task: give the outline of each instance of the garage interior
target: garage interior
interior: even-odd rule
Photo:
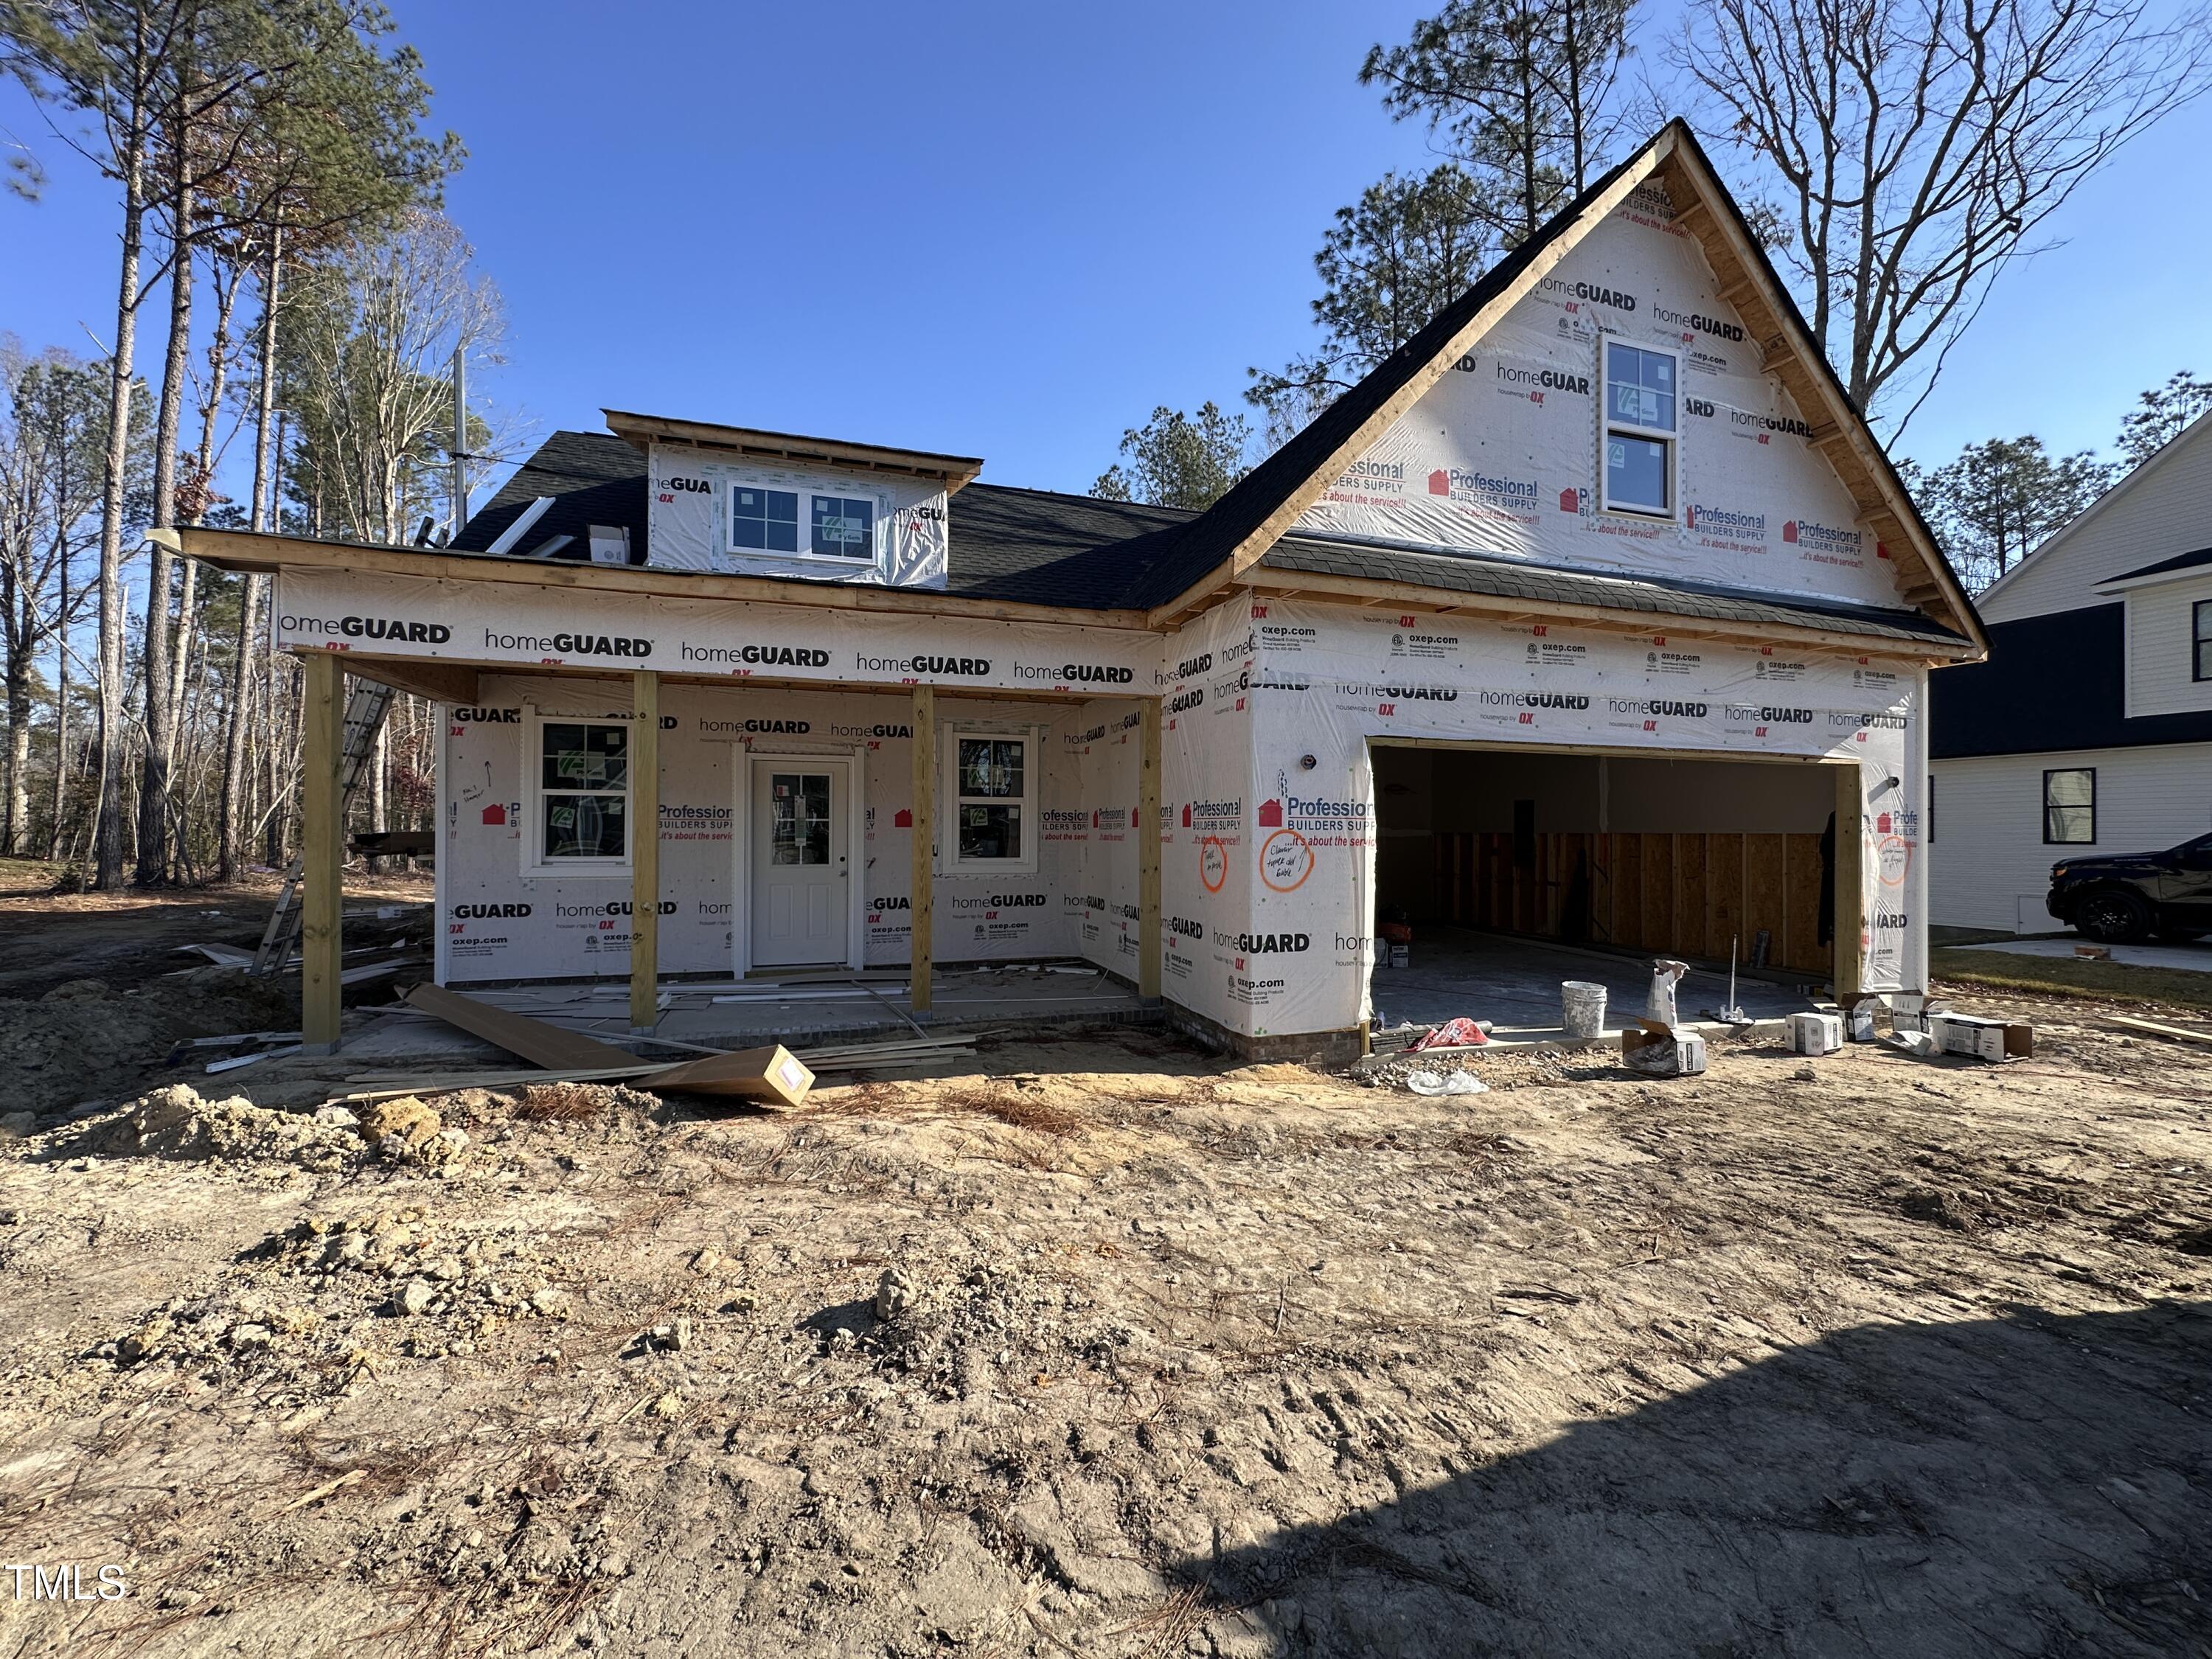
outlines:
[[[1739,1005],[1757,1018],[1801,1010],[1831,987],[1834,974],[1832,828],[1840,787],[1856,783],[1855,769],[1820,763],[1532,750],[1468,744],[1375,744],[1371,750],[1377,807],[1376,920],[1413,927],[1408,968],[1376,967],[1370,982],[1378,1023],[1431,1022],[1462,1014],[1526,1030],[1557,1027],[1561,979],[1597,980],[1608,985],[1608,1027],[1643,1010],[1652,956],[1673,957],[1694,964],[1678,996],[1682,1018],[1698,1018],[1725,1004],[1731,940],[1739,944]]]

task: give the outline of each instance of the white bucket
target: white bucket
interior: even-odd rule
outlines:
[[[1562,982],[1564,1033],[1571,1038],[1595,1038],[1603,1035],[1607,988],[1601,983],[1570,981]]]

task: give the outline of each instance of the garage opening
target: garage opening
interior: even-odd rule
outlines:
[[[1651,956],[1677,957],[1699,969],[1680,988],[1680,1014],[1694,1019],[1723,1006],[1732,940],[1741,968],[1737,1002],[1755,1018],[1802,1010],[1814,994],[1833,994],[1836,916],[1846,913],[1835,862],[1837,812],[1855,798],[1856,768],[1814,762],[1443,745],[1372,747],[1378,822],[1374,915],[1381,934],[1400,923],[1413,932],[1403,968],[1379,960],[1370,984],[1378,1023],[1431,1022],[1464,1014],[1513,1026],[1556,1027],[1562,978],[1595,979],[1609,986],[1608,1025],[1643,1010]]]

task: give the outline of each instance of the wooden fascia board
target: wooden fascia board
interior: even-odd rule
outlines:
[[[906,451],[800,434],[781,434],[602,409],[611,432],[635,446],[654,441],[725,450],[763,459],[814,463],[832,467],[890,472],[944,482],[950,495],[980,474],[982,459]]]
[[[1263,569],[1245,579],[1255,593],[1296,594],[1339,603],[1395,605],[1433,614],[1475,613],[1509,620],[1535,616],[1640,636],[1656,634],[1759,643],[1782,637],[1854,656],[1891,656],[1948,663],[1980,660],[1985,653],[1978,646],[1867,635],[1796,623],[1741,622],[1661,612],[1632,612],[1568,602],[1533,606],[1528,599],[1473,593],[1372,579],[1313,573],[1285,573],[1279,579]]]
[[[1750,241],[1736,216],[1715,210],[1706,212],[1689,233],[1703,246],[1719,240],[1742,277],[1728,291],[1759,300],[1775,325],[1768,338],[1790,347],[1802,373],[1785,383],[1809,419],[1816,402],[1824,418],[1809,423],[1825,431],[1819,452],[1836,461],[1830,451],[1839,447],[1858,465],[1900,533],[1897,538],[1934,577],[1946,597],[1944,620],[1985,650],[1987,645],[1975,612],[1938,549],[1917,532],[1917,517],[1859,415],[1842,395],[1819,345],[1802,325],[1790,301],[1771,279],[1764,257]],[[1668,159],[1668,182],[1683,184],[1696,200],[1709,203],[1723,198],[1724,188],[1690,147],[1672,146]],[[1802,379],[1811,398],[1801,392],[1794,380]],[[1832,426],[1836,438],[1828,441],[1824,428]]]
[[[1218,586],[1242,579],[1355,459],[1407,412],[1450,370],[1450,366],[1485,337],[1597,226],[1653,174],[1677,146],[1671,131],[1656,139],[1636,167],[1627,170],[1498,295],[1345,441],[1315,471],[1220,563],[1183,593],[1152,610],[1151,616],[1163,626],[1190,612],[1197,602]]]
[[[602,666],[564,665],[556,667],[526,663],[379,656],[355,650],[338,653],[312,646],[285,647],[294,657],[337,655],[347,675],[378,681],[433,701],[465,704],[478,702],[481,681],[488,678],[599,682],[611,688],[630,686],[636,671]],[[900,696],[915,689],[902,681],[829,681],[659,671],[661,684],[740,690],[877,696]],[[1115,698],[1078,693],[1038,691],[1018,688],[938,686],[934,690],[939,702],[1016,702],[1074,707]],[[1139,701],[1161,696],[1158,690],[1130,690],[1114,695],[1121,700]]]
[[[227,570],[261,574],[289,568],[411,577],[428,580],[490,582],[678,599],[724,599],[793,606],[1146,631],[1158,631],[1144,611],[1091,611],[977,599],[917,590],[824,583],[799,589],[757,578],[585,563],[323,542],[187,526],[149,533],[173,550]]]
[[[342,666],[349,675],[375,681],[434,702],[453,706],[470,706],[477,702],[480,670],[474,665],[401,658],[366,658],[350,651],[340,654]]]

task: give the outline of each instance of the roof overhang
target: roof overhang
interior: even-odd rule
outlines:
[[[942,482],[950,495],[978,476],[984,464],[981,459],[915,451],[603,409],[609,430],[641,450],[654,443],[677,444],[720,450],[758,460],[823,466],[848,471],[888,473]]]
[[[291,569],[526,586],[681,599],[709,599],[1038,624],[1148,631],[1147,616],[1141,610],[1081,610],[974,599],[930,589],[790,580],[578,562],[538,560],[477,552],[349,543],[201,526],[151,530],[147,538],[179,554],[234,573],[270,574]]]
[[[2096,584],[2093,591],[2100,595],[2124,596],[2136,590],[2188,580],[2201,580],[2212,575],[2212,563],[2162,571],[2117,577]]]
[[[1984,653],[1968,641],[1936,637],[1911,638],[1855,632],[1840,617],[1832,625],[1779,619],[1752,622],[1549,599],[1511,599],[1404,582],[1299,571],[1262,564],[1239,580],[1254,592],[1370,608],[1382,607],[1441,617],[1489,617],[1510,622],[1540,621],[1633,635],[1758,645],[1787,641],[1795,647],[1856,657],[1891,659],[1942,666],[1979,659]]]

